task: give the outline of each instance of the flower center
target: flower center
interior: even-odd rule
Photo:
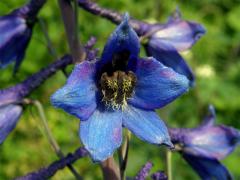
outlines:
[[[135,85],[137,80],[135,74],[131,71],[126,72],[119,70],[116,71],[109,75],[108,73],[104,72],[101,77],[100,82],[101,89],[103,97],[103,99],[102,99],[108,107],[110,107],[114,109],[118,109],[126,107],[127,103],[127,99],[128,99],[132,96]]]

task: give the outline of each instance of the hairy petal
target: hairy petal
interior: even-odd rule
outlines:
[[[111,35],[106,44],[104,48],[104,50],[101,59],[102,64],[105,64],[113,60],[113,55],[124,51],[128,51],[130,53],[130,57],[131,56],[137,57],[139,53],[140,49],[140,45],[138,37],[136,33],[131,27],[129,24],[129,19],[128,14],[125,14],[124,20],[122,22]]]
[[[218,160],[214,159],[207,158],[195,156],[190,155],[186,154],[183,154],[184,159],[188,162],[191,166],[202,179],[213,179],[213,178],[217,180],[230,180],[232,179],[231,175],[228,171]]]
[[[3,142],[11,131],[14,129],[21,115],[22,111],[22,107],[18,105],[9,104],[9,105],[4,106],[0,106],[0,144],[4,143]]]
[[[95,63],[87,61],[85,61],[81,63],[76,65],[67,82],[65,86],[58,90],[52,95],[51,100],[52,104],[56,107],[61,108],[67,112],[73,115],[74,115],[82,120],[84,120],[88,119],[91,114],[93,113],[96,108],[97,104],[96,96],[97,90],[95,79],[96,65]]]
[[[96,110],[92,115],[87,121],[82,121],[80,124],[80,137],[85,147],[89,152],[91,157],[92,157],[93,161],[103,161],[113,154],[116,149],[121,145],[122,139],[122,112],[120,111],[108,111],[100,109],[96,109]]]
[[[164,144],[168,146],[172,147],[172,143],[171,143],[167,128],[163,121],[158,116],[155,111],[144,110],[135,108],[129,105],[124,111],[123,114],[123,123],[124,127],[128,128],[131,132],[141,139],[150,143],[159,145]]]
[[[129,103],[137,107],[148,109],[154,109],[162,107],[168,104],[187,91],[189,87],[189,83],[188,79],[184,76],[177,73],[170,68],[163,65],[158,61],[152,58],[145,60],[146,59],[137,60],[137,65],[135,73],[137,77],[137,82],[133,96],[129,101]]]

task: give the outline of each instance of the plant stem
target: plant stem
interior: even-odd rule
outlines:
[[[47,121],[44,111],[44,110],[40,102],[36,100],[32,102],[36,107],[39,113],[40,117],[41,120],[44,128],[44,130],[49,142],[53,148],[55,152],[59,158],[63,158],[64,156],[63,152],[61,151],[60,147],[57,142],[53,136],[49,127]],[[80,180],[82,179],[81,177],[74,168],[71,164],[69,164],[67,165],[71,172],[72,172],[76,179]]]
[[[167,172],[168,180],[172,180],[172,152],[170,150],[166,150],[167,164]]]
[[[56,59],[58,59],[58,57],[55,49],[50,39],[47,29],[45,22],[43,19],[44,18],[38,18],[39,23],[42,31],[47,42],[47,46],[51,55]]]
[[[128,160],[129,144],[131,137],[131,132],[128,130],[127,129],[126,135],[126,139],[123,144],[118,150],[119,164],[120,170],[120,174],[121,180],[124,180],[125,178],[125,172],[127,165]]]
[[[104,180],[120,180],[119,168],[116,163],[113,157],[110,157],[101,163],[101,167],[103,174]]]
[[[64,23],[65,31],[67,35],[68,42],[70,50],[74,60],[74,62],[81,62],[86,58],[86,54],[84,49],[80,43],[78,38],[77,27],[77,12],[75,11],[74,10],[71,4],[70,0],[58,0],[59,6],[61,11],[62,17]]]
[[[93,2],[89,0],[76,0],[78,1],[78,5],[82,8],[95,15],[97,15],[107,19],[116,24],[118,24],[122,21],[123,15],[115,11],[105,8],[101,7],[96,3]],[[139,36],[141,36],[145,34],[148,29],[149,25],[148,23],[136,20],[131,18],[130,21],[131,26],[132,26]]]

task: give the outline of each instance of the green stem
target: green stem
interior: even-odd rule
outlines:
[[[39,23],[42,31],[47,42],[47,46],[51,55],[56,59],[58,59],[58,57],[55,49],[51,41],[47,30],[46,25],[43,19],[42,18],[38,18]]]
[[[172,180],[172,152],[169,150],[166,151],[167,161],[167,172],[168,180]]]
[[[119,164],[120,170],[120,174],[121,180],[124,180],[125,178],[125,172],[127,165],[128,160],[129,144],[131,137],[131,132],[127,130],[126,137],[126,139],[121,147],[121,148],[118,149]]]
[[[49,127],[47,121],[44,111],[44,110],[41,103],[40,102],[35,100],[36,101],[32,101],[32,102],[36,107],[39,113],[40,117],[41,120],[44,128],[45,133],[49,142],[53,148],[55,152],[59,158],[63,158],[64,156],[63,152],[61,151],[60,147],[57,142],[53,136]],[[76,179],[80,180],[82,179],[81,177],[74,168],[71,164],[69,164],[67,165],[71,172],[72,172]]]
[[[57,52],[54,47],[50,39],[47,29],[46,25],[43,19],[42,18],[38,18],[39,23],[42,31],[47,42],[47,46],[50,54],[56,59],[59,59],[59,56],[58,58]],[[65,77],[66,77],[67,79],[68,75],[66,71],[64,67],[62,70],[62,71]]]

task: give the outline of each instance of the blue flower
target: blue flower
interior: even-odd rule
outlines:
[[[222,125],[214,125],[215,117],[215,112],[213,106],[209,106],[210,115],[206,117],[202,125],[196,128],[188,129],[170,129],[170,133],[172,142],[176,145],[177,149],[183,154],[183,156],[190,164],[203,179],[214,177],[218,179],[227,179],[231,176],[227,170],[219,161],[224,158],[232,152],[240,142],[240,131],[231,127],[226,126]]]
[[[213,179],[220,180],[229,180],[233,179],[231,175],[225,166],[220,163],[219,160],[213,158],[209,158],[198,156],[187,154],[183,153],[183,157],[191,166],[198,174],[203,180]]]
[[[21,100],[19,93],[19,89],[17,85],[16,87],[5,90],[0,90],[0,144],[2,144],[7,137],[10,132],[14,129],[18,121],[21,116],[23,109],[21,105],[19,103]]]
[[[126,15],[123,21],[111,35],[104,49],[101,59],[94,62],[86,61],[76,65],[65,86],[55,92],[51,98],[52,104],[56,107],[64,109],[67,112],[81,119],[79,134],[82,142],[94,161],[102,161],[112,155],[115,150],[121,145],[122,137],[122,126],[127,128],[138,137],[143,140],[153,144],[164,144],[172,147],[167,128],[162,120],[161,121],[154,109],[162,107],[169,103],[188,90],[188,79],[184,76],[177,73],[170,68],[166,67],[153,58],[139,58],[140,45],[137,34],[133,30],[128,23],[128,16]]]
[[[155,24],[147,28],[146,35],[150,34],[149,41],[146,45],[146,49],[148,56],[152,56],[158,60],[166,66],[173,68],[177,72],[186,76],[190,80],[191,86],[194,85],[194,76],[191,69],[184,60],[179,53],[179,51],[184,51],[192,47],[197,41],[205,32],[205,30],[203,26],[195,22],[187,21],[181,19],[180,13],[177,9],[173,16],[170,17],[167,23],[162,25],[160,24]]]
[[[22,113],[22,106],[19,105],[9,104],[10,105],[0,106],[0,144],[4,143],[3,142],[11,131],[14,129]]]
[[[14,73],[17,71],[24,57],[25,53],[25,51],[28,45],[32,35],[32,30],[34,23],[34,18],[30,18],[27,14],[28,11],[27,7],[23,7],[13,11],[13,12],[7,15],[3,16],[0,17],[0,69],[3,68],[12,63],[15,62]]]

